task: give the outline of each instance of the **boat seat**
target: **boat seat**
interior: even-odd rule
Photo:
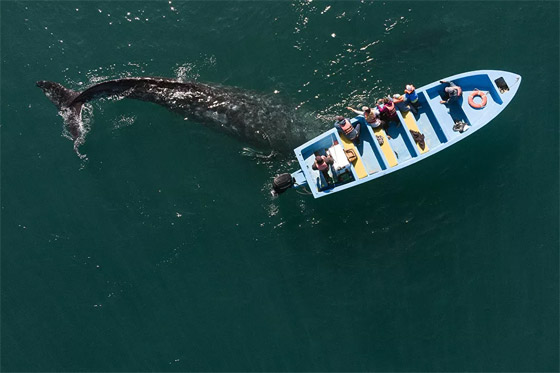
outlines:
[[[417,132],[422,133],[419,128],[415,119],[414,115],[409,111],[407,112],[403,112],[402,115],[406,127],[410,130],[416,131]],[[420,154],[423,154],[429,151],[429,148],[427,143],[427,139],[425,139],[425,148],[422,150],[419,145],[420,144],[416,144],[417,147],[420,152]]]
[[[373,131],[376,136],[382,136],[384,140],[383,145],[379,145],[387,161],[388,165],[388,167],[393,167],[397,165],[398,163],[396,156],[392,148],[389,143],[389,141],[384,130],[380,126],[376,128],[373,128]],[[377,141],[377,139],[374,140]]]
[[[354,169],[358,178],[361,179],[367,176],[368,176],[368,174],[365,167],[362,159],[357,148],[356,148],[354,144],[343,135],[340,136],[342,144],[345,150],[351,149],[354,150],[355,154],[356,154],[357,158],[352,164],[354,167]]]

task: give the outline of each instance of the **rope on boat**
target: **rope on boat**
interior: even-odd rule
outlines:
[[[296,193],[300,194],[301,195],[310,195],[313,193],[310,191],[304,186],[305,187],[301,187],[301,192],[300,189],[295,189]]]

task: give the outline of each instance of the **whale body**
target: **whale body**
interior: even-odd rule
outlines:
[[[49,81],[38,81],[37,85],[56,106],[63,118],[67,129],[74,143],[74,149],[79,154],[79,146],[84,142],[86,131],[82,119],[82,111],[84,104],[98,98],[116,96],[156,103],[191,120],[225,131],[252,144],[281,152],[291,151],[294,146],[305,140],[301,118],[296,117],[295,112],[271,97],[246,92],[236,88],[205,84],[198,82],[183,82],[165,78],[138,77],[109,80],[93,85],[79,92],[67,88],[58,83]]]

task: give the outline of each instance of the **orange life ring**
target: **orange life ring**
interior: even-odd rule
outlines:
[[[478,109],[485,107],[487,103],[487,98],[485,93],[477,89],[475,89],[469,96],[468,102],[471,107]],[[477,96],[481,97],[482,101],[481,103],[475,103],[474,101],[474,97],[475,97]]]

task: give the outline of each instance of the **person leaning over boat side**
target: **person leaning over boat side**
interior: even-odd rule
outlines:
[[[377,110],[372,109],[367,106],[363,106],[361,111],[358,110],[351,107],[347,107],[347,109],[359,115],[355,118],[358,120],[363,124],[365,123],[361,121],[363,119],[366,123],[371,125],[371,127],[376,128],[380,126],[386,124],[379,118]]]
[[[384,119],[387,123],[392,122],[397,123],[397,126],[400,125],[400,122],[397,115],[395,105],[389,97],[384,98],[379,100],[378,108],[382,119]]]
[[[327,183],[330,178],[330,175],[328,174],[329,168],[330,165],[334,164],[334,159],[329,155],[328,157],[317,155],[319,156],[316,156],[314,164],[312,165],[312,169],[320,171],[323,175],[327,181]]]
[[[385,122],[387,122],[387,115],[386,111],[384,107],[384,100],[382,99],[378,99],[377,102],[377,104],[375,108],[378,113],[379,113],[379,117]]]
[[[441,80],[440,83],[450,85],[444,88],[445,100],[440,101],[441,104],[447,104],[454,101],[458,100],[459,96],[460,98],[462,94],[462,88],[451,81],[452,82]]]
[[[360,141],[359,138],[361,126],[361,123],[358,121],[355,128],[348,119],[341,116],[337,116],[334,125],[337,129],[339,133],[343,134],[351,141],[356,145],[359,145]]]
[[[405,113],[411,111],[414,113],[417,113],[416,109],[411,105],[408,104],[406,98],[403,96],[399,94],[394,94],[392,99],[395,106],[401,113]]]
[[[407,84],[404,91],[406,101],[408,101],[413,108],[413,114],[417,114],[419,107],[420,109],[419,99],[417,94],[415,91],[415,87],[411,84]]]
[[[415,115],[417,115],[418,111],[417,107],[415,106],[411,103],[409,101],[406,97],[406,95],[394,94],[393,97],[393,103],[394,101],[396,107],[403,113],[410,111]]]

